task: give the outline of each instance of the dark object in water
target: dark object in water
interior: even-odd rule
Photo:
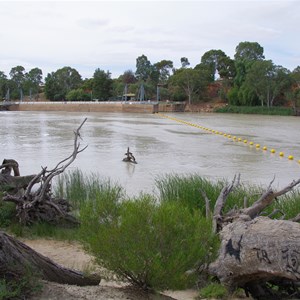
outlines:
[[[125,162],[130,162],[136,164],[137,164],[136,160],[132,153],[129,151],[129,146],[127,149],[127,152],[125,153],[126,157],[122,160]]]

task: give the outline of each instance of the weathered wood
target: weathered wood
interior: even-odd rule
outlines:
[[[277,220],[273,220],[266,217],[258,217],[253,220],[248,221],[238,220],[224,227],[220,234],[222,242],[221,249],[218,259],[210,265],[210,271],[219,278],[222,283],[232,287],[244,286],[251,282],[257,282],[268,281],[282,278],[297,282],[300,280],[300,224],[291,221]]]
[[[15,277],[20,277],[24,275],[28,272],[28,268],[38,278],[59,283],[83,286],[88,285],[98,285],[101,279],[99,275],[86,275],[81,272],[69,269],[61,266],[35,251],[23,243],[1,231],[0,232],[0,278]]]
[[[20,178],[20,176],[10,176],[13,167],[18,167],[18,163],[13,160],[4,160],[2,166],[7,174],[2,174],[5,178],[6,181],[14,183],[19,193],[9,191],[3,195],[3,201],[12,202],[16,204],[16,210],[20,223],[28,225],[37,222],[61,223],[66,221],[72,224],[78,224],[78,222],[70,213],[71,210],[68,201],[64,199],[54,199],[51,192],[51,185],[52,179],[65,171],[67,167],[73,163],[79,153],[85,150],[87,146],[81,149],[79,140],[80,136],[80,130],[87,119],[85,119],[74,133],[75,134],[73,151],[71,155],[61,161],[51,170],[47,170],[47,167],[42,167],[42,170],[38,174],[27,177]],[[33,188],[36,184],[40,184],[38,188],[34,190]],[[14,170],[15,174],[18,174],[18,170]],[[21,188],[25,190],[20,193]]]
[[[124,157],[123,160],[124,162],[128,162],[132,163],[137,164],[136,160],[133,154],[132,155],[132,151],[131,153],[128,146],[127,151],[124,155],[126,155],[125,159]]]
[[[209,269],[210,273],[218,277],[221,282],[227,286],[229,290],[233,290],[238,287],[244,288],[254,299],[283,299],[286,297],[300,297],[300,262],[300,224],[292,221],[299,221],[299,215],[291,220],[282,220],[270,219],[277,213],[281,213],[280,219],[284,217],[284,212],[275,210],[266,217],[260,216],[263,210],[269,206],[278,197],[287,193],[300,183],[300,179],[278,191],[273,191],[271,187],[272,181],[267,189],[257,201],[250,207],[233,210],[228,213],[222,213],[226,198],[223,192],[225,190],[230,190],[231,185],[224,189],[219,197],[219,202],[215,211],[218,223],[217,229],[220,234],[221,244],[219,255],[216,261],[210,264]],[[276,285],[276,289],[271,287]]]

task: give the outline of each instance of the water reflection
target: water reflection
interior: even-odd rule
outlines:
[[[153,192],[155,179],[159,176],[166,174],[197,174],[212,179],[226,178],[231,180],[235,174],[240,173],[242,182],[258,184],[269,184],[273,177],[277,177],[274,184],[281,187],[300,177],[300,165],[297,161],[300,157],[300,119],[292,117],[234,115],[214,114],[172,114],[174,117],[250,140],[278,151],[275,154],[238,142],[189,126],[167,119],[162,118],[157,115],[109,113],[11,112],[0,112],[0,138],[1,158],[13,158],[19,162],[22,174],[39,173],[41,166],[55,167],[56,163],[70,155],[73,148],[74,131],[86,116],[88,119],[81,130],[82,138],[82,145],[88,145],[87,149],[80,154],[70,169],[80,168],[84,173],[96,173],[105,178],[109,177],[112,181],[120,183],[126,190],[129,195],[137,194],[141,191]],[[129,146],[138,161],[137,165],[122,162],[124,152]],[[294,156],[296,160],[290,161],[286,158],[290,154]],[[279,151],[285,151],[285,157],[279,157]]]

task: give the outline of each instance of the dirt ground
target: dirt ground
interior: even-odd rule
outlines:
[[[193,300],[198,294],[196,290],[176,291],[165,291],[163,294],[153,295],[146,294],[123,283],[119,282],[101,280],[100,286],[94,286],[82,287],[55,283],[44,281],[42,290],[36,295],[30,298],[33,300],[71,300],[75,299],[82,300],[167,300],[173,299],[180,300]],[[95,269],[93,262],[93,258],[85,252],[79,244],[71,242],[38,239],[40,240],[24,240],[23,242],[36,251],[49,258],[55,262],[66,267],[82,271],[87,270],[91,271]]]

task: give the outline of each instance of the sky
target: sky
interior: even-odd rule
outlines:
[[[145,54],[152,64],[165,59],[173,61],[174,67],[180,68],[180,57],[187,57],[192,68],[200,63],[203,53],[213,49],[220,49],[233,59],[236,47],[241,42],[258,42],[264,49],[265,58],[292,71],[300,64],[300,0],[240,0],[152,1],[100,1],[6,1],[0,0],[0,70],[9,76],[10,69],[21,64],[27,72],[36,67],[42,69],[44,76],[65,66],[75,68],[83,78],[91,78],[97,68],[111,72],[112,78],[116,78],[127,70],[136,71],[136,58]]]

